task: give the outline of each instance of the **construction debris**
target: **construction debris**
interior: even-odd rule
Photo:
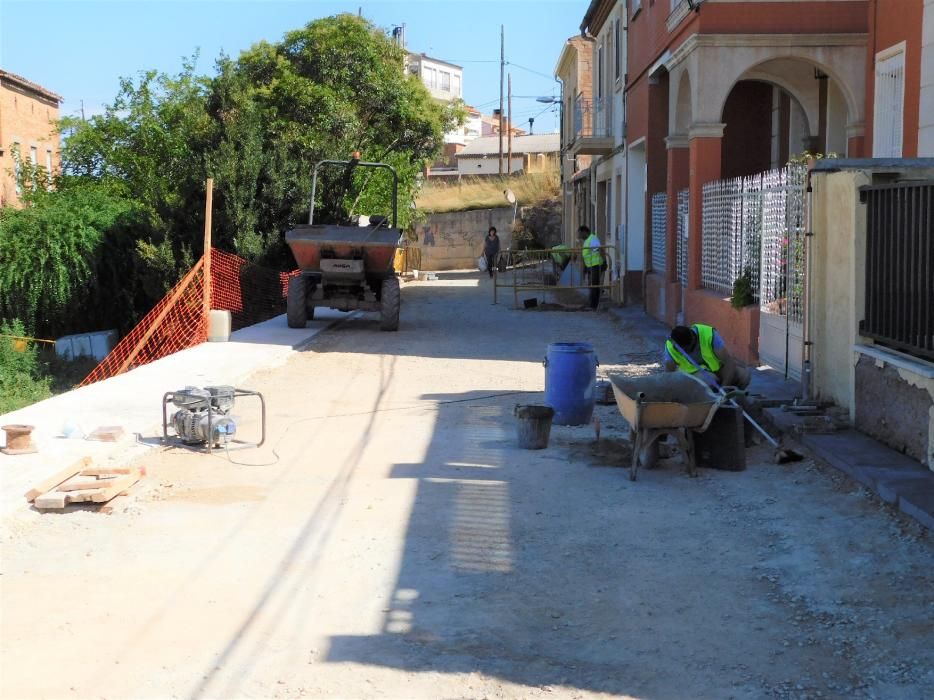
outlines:
[[[145,467],[127,468],[103,468],[91,466],[92,461],[90,457],[85,457],[73,465],[48,478],[26,493],[25,498],[40,510],[61,510],[71,503],[82,503],[103,504],[124,493],[136,483],[145,473]]]
[[[86,436],[86,440],[108,442],[117,442],[124,437],[125,433],[124,429],[120,426],[101,426],[96,429]]]

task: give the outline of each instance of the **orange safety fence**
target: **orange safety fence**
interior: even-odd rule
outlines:
[[[81,382],[83,386],[115,376],[135,367],[149,363],[207,341],[207,320],[204,310],[204,261],[202,257],[192,268],[154,308],[120,341],[100,364]],[[232,331],[272,318],[284,312],[288,281],[297,272],[280,272],[253,264],[233,254],[211,248],[211,309],[230,310]]]

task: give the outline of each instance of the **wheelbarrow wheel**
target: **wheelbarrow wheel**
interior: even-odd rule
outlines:
[[[307,308],[306,281],[302,274],[289,279],[287,294],[287,323],[289,328],[305,328],[309,316]]]
[[[401,295],[398,278],[393,276],[383,280],[381,288],[381,314],[380,329],[383,331],[398,331],[401,300]]]

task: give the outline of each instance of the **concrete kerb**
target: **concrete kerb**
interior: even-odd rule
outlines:
[[[23,496],[31,486],[88,455],[99,465],[116,466],[134,460],[160,444],[162,432],[161,403],[164,393],[190,385],[201,387],[216,384],[239,385],[258,370],[282,366],[292,354],[305,348],[317,334],[353,315],[321,308],[306,329],[289,329],[283,315],[235,332],[228,343],[204,343],[106,380],[65,393],[1,416],[0,425],[18,423],[36,426],[32,436],[40,451],[34,454],[10,456],[0,454],[0,518],[28,506]],[[94,442],[78,438],[67,439],[62,435],[65,424],[70,424],[85,435],[98,427],[120,425],[127,436],[117,443]]]

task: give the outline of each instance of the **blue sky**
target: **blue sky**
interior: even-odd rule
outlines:
[[[302,26],[314,18],[359,10],[376,25],[386,28],[406,23],[408,49],[464,66],[464,99],[487,114],[499,104],[499,24],[505,24],[507,72],[511,72],[514,96],[513,105],[515,124],[527,127],[527,117],[535,116],[535,133],[557,130],[555,109],[530,98],[560,94],[558,84],[550,77],[565,39],[577,33],[589,0],[416,0],[405,2],[362,0],[339,2],[312,0],[170,0],[148,1],[126,0],[0,0],[0,67],[38,83],[63,96],[62,114],[79,114],[82,100],[87,114],[94,114],[115,97],[119,79],[151,68],[171,73],[179,71],[182,58],[200,50],[199,72],[210,72],[221,50],[234,57],[257,41],[278,41],[285,32]]]

